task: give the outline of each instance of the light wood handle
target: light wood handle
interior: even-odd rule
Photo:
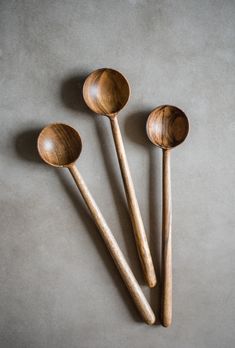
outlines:
[[[162,239],[162,304],[161,302],[162,310],[162,322],[163,326],[167,327],[171,324],[172,320],[172,239],[171,235],[172,221],[171,193],[170,163],[170,150],[163,150],[163,204]]]
[[[121,134],[117,118],[115,115],[114,117],[110,118],[113,136],[120,167],[124,185],[128,204],[132,223],[138,252],[144,274],[147,283],[149,287],[153,287],[157,284],[156,276],[151,255],[145,231],[136,196],[133,183],[130,172],[126,156]]]
[[[94,200],[90,193],[77,168],[74,164],[68,167],[75,181],[94,220],[105,243],[120,273],[140,313],[147,324],[154,324],[155,320],[155,316],[139,285],[127,262],[114,237],[106,222]]]

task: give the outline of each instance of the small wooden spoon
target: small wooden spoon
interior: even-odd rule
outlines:
[[[189,124],[186,115],[179,109],[173,106],[166,105],[155,108],[150,114],[148,118],[146,127],[148,136],[152,143],[163,149],[163,204],[162,227],[162,299],[161,308],[162,324],[166,327],[170,325],[172,321],[172,251],[171,238],[172,218],[171,195],[170,168],[170,149],[175,147],[184,141],[189,131]]]
[[[138,204],[126,156],[123,142],[117,118],[118,113],[126,104],[129,98],[130,92],[129,84],[124,76],[116,70],[104,68],[106,69],[98,69],[90,74],[85,81],[83,88],[83,96],[86,103],[91,110],[98,114],[108,116],[110,121],[116,149],[125,189],[137,247],[138,253],[146,280],[149,287],[154,287],[157,281],[145,231]]]
[[[52,124],[44,128],[39,135],[37,144],[40,157],[48,164],[55,167],[67,167],[72,175],[79,190],[94,220],[105,243],[123,279],[140,313],[147,324],[154,324],[155,320],[155,316],[140,287],[128,264],[113,235],[99,209],[86,186],[84,181],[77,168],[75,162],[81,153],[82,145],[81,139],[77,131],[68,125],[56,123],[57,124]]]

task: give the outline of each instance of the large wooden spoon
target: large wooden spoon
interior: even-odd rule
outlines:
[[[94,220],[105,243],[123,279],[140,313],[147,324],[153,324],[155,321],[155,316],[140,287],[128,264],[113,235],[100,211],[86,185],[75,164],[75,162],[81,153],[82,145],[81,139],[77,131],[68,125],[56,123],[48,126],[43,129],[38,138],[38,152],[43,161],[52,166],[57,167],[67,167],[72,175],[79,190]]]
[[[156,284],[156,277],[154,268],[142,219],[139,208],[126,156],[122,138],[117,117],[118,112],[125,106],[129,98],[130,92],[129,84],[124,76],[116,70],[104,68],[106,69],[98,69],[90,74],[85,81],[83,88],[83,93],[84,99],[89,108],[96,113],[107,116],[110,121],[117,154],[121,171],[127,199],[137,247],[138,252],[146,281],[149,287],[154,287]]]
[[[163,197],[162,234],[162,289],[161,316],[162,324],[166,327],[170,325],[172,321],[172,242],[171,236],[172,220],[171,193],[170,168],[170,150],[184,141],[189,131],[189,124],[186,115],[179,109],[173,106],[165,105],[155,108],[150,114],[148,118],[146,127],[148,136],[152,143],[163,149]]]

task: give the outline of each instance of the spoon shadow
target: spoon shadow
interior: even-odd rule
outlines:
[[[161,219],[160,210],[156,208],[161,206],[161,175],[158,174],[161,173],[160,164],[161,163],[160,154],[152,144],[150,144],[151,147],[149,153],[149,210],[150,232],[150,241],[151,249],[155,263],[156,271],[158,282],[157,286],[153,290],[150,301],[152,306],[160,311],[161,309],[161,271],[160,273],[161,265]]]
[[[39,164],[43,164],[43,163],[38,153],[37,148],[37,139],[41,130],[44,126],[39,126],[36,128],[30,128],[23,131],[22,131],[14,136],[13,140],[16,156],[25,161],[38,163]]]
[[[60,98],[64,106],[71,110],[89,114],[90,115],[94,115],[84,102],[82,90],[83,90],[83,85],[87,76],[88,76],[90,72],[84,71],[78,74],[73,74],[67,77],[62,81],[60,91]]]
[[[96,132],[98,136],[103,160],[103,164],[106,170],[115,205],[117,210],[118,216],[122,231],[124,231],[123,236],[130,265],[135,275],[141,284],[145,284],[143,276],[140,268],[140,264],[137,251],[135,245],[135,239],[132,230],[132,226],[126,199],[120,179],[121,174],[117,175],[117,171],[120,172],[117,166],[117,157],[112,146],[109,144],[114,142],[113,141],[109,127],[109,121],[102,116],[97,115],[89,109],[83,99],[82,92],[84,82],[89,72],[78,74],[69,77],[62,82],[61,91],[61,99],[65,106],[74,111],[85,113],[90,116],[94,120]]]
[[[149,217],[150,235],[149,240],[150,250],[152,255],[158,282],[156,287],[150,290],[150,301],[152,308],[156,310],[160,313],[160,274],[161,252],[161,246],[160,213],[158,210],[161,200],[161,178],[160,171],[161,165],[160,152],[156,151],[156,147],[152,145],[147,136],[146,129],[146,121],[151,110],[144,110],[142,111],[130,114],[126,117],[125,128],[126,136],[133,142],[139,146],[144,146],[149,155],[149,169],[148,171],[149,175],[148,180],[149,184],[148,188],[149,202]],[[159,317],[156,324],[160,324]]]
[[[111,259],[111,257],[101,237],[97,231],[97,229],[82,200],[77,191],[67,179],[62,169],[54,169],[58,176],[60,182],[67,195],[68,195],[72,202],[74,207],[81,218],[86,229],[90,233],[91,239],[95,246],[111,278],[119,292],[133,319],[137,322],[142,322],[142,321],[139,315],[131,297],[114,263]],[[45,166],[40,157],[37,150],[37,139],[42,127],[33,129],[28,129],[18,134],[14,137],[14,142],[16,155],[22,160],[39,164]]]

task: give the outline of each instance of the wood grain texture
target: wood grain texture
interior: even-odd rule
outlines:
[[[149,287],[153,287],[157,284],[156,276],[151,255],[145,231],[138,203],[135,192],[134,187],[129,168],[126,156],[121,134],[120,129],[118,123],[117,117],[115,117],[110,119],[112,131],[116,149],[122,176],[126,194],[131,219],[137,248],[143,271],[146,281]]]
[[[96,113],[108,116],[111,122],[112,131],[122,176],[130,213],[138,252],[146,281],[149,287],[154,287],[157,281],[145,231],[138,204],[128,164],[123,143],[122,138],[117,119],[117,113],[124,107],[128,100],[130,92],[128,83],[124,76],[118,72],[112,69],[99,69],[90,74],[85,81],[83,88],[83,93],[84,99],[89,108]]]
[[[41,132],[38,138],[38,142],[37,142],[39,154],[44,161],[49,164],[53,166],[60,167],[65,167],[76,161],[81,153],[82,145],[81,139],[77,131],[73,128],[68,125],[64,124],[55,123],[47,126]]]
[[[147,324],[154,324],[155,320],[155,316],[139,285],[130,268],[113,235],[99,209],[91,195],[74,162],[76,161],[81,151],[81,140],[77,131],[68,125],[62,124],[52,124],[42,130],[38,138],[38,151],[43,161],[50,165],[58,167],[68,167],[94,220],[105,243],[134,301],[140,313]]]
[[[184,141],[188,133],[189,129],[189,125],[188,120],[186,116],[183,111],[174,106],[166,105],[158,107],[152,111],[148,118],[147,125],[147,132],[148,136],[152,143],[164,149],[170,149],[178,145]]]
[[[162,276],[161,299],[161,320],[163,325],[167,327],[171,324],[172,320],[172,221],[171,190],[170,167],[170,150],[163,150],[163,192],[162,224]]]
[[[126,104],[129,98],[130,90],[128,82],[124,76],[119,72],[113,69],[103,68],[95,71],[90,74],[85,81],[83,88],[83,96],[86,103],[95,113],[110,116],[120,111]]]

